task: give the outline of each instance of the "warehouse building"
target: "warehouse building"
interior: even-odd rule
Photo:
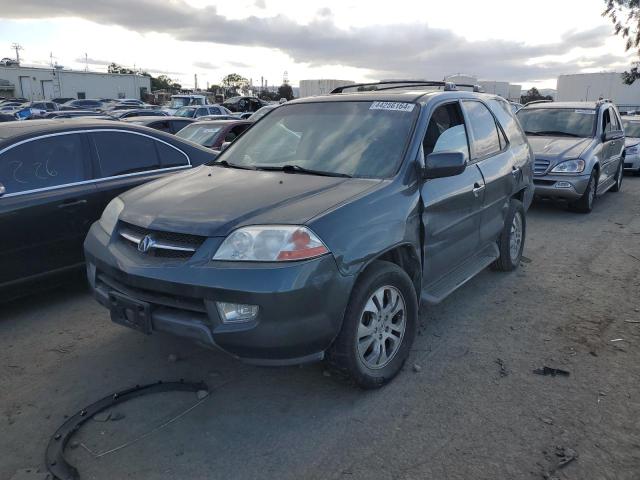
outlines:
[[[130,98],[140,98],[151,90],[150,77],[134,74],[114,74],[84,71],[69,70],[58,67],[54,68],[47,68],[16,66],[0,66],[0,96],[7,97],[22,97],[32,100],[46,100],[54,98]]]
[[[472,75],[457,73],[459,74],[447,75],[444,80],[458,84],[464,84],[479,85],[485,93],[488,93],[498,95],[510,101],[519,102],[522,90],[522,86],[517,84],[512,84],[505,81],[479,80],[476,76]]]
[[[321,95],[330,93],[334,89],[340,86],[351,85],[356,82],[349,80],[325,79],[314,79],[312,80],[301,80],[299,86],[299,93],[300,97],[305,97]]]
[[[556,101],[595,101],[601,98],[609,99],[615,103],[622,112],[640,110],[640,82],[636,81],[631,85],[624,84],[620,72],[603,72],[601,73],[593,73],[562,75],[558,77]]]

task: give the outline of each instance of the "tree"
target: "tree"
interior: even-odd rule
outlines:
[[[541,95],[539,91],[536,87],[533,87],[523,95],[520,97],[521,103],[525,104],[533,101],[546,100],[550,100],[554,99],[550,96],[545,96]]]
[[[249,82],[246,78],[238,74],[234,73],[225,76],[222,80],[222,84],[226,89],[231,91],[235,94],[237,94],[241,91],[246,91],[248,86]]]
[[[640,56],[640,0],[604,0],[606,8],[602,15],[609,18],[614,26],[615,34],[623,37],[626,41],[625,49],[628,51],[635,48]],[[622,78],[624,83],[631,84],[640,77],[639,67],[640,62],[635,62],[635,64],[630,70],[623,73]]]
[[[293,91],[292,87],[288,84],[286,83],[281,85],[278,89],[277,94],[279,98],[284,98],[289,101],[293,99],[294,98]]]
[[[142,74],[151,77],[151,91],[161,90],[165,90],[173,92],[178,91],[183,87],[178,83],[170,78],[166,75],[161,75],[156,78],[146,73]]]
[[[122,66],[117,64],[113,61],[112,63],[108,65],[108,73],[117,74],[134,74],[135,72],[131,69]]]

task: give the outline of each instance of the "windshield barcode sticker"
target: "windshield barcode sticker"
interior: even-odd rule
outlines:
[[[584,110],[576,109],[575,112],[576,113],[582,114],[595,115],[595,110]]]
[[[409,112],[413,111],[415,105],[413,103],[399,102],[394,102],[374,101],[370,107],[370,110],[385,110],[396,111]]]

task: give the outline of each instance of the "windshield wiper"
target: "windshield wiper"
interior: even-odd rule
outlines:
[[[570,133],[569,132],[557,131],[549,130],[551,131],[524,132],[527,134],[539,135],[544,136],[549,136],[556,135],[565,136],[576,137],[580,138],[582,136],[581,135]]]
[[[227,160],[222,160],[218,161],[215,161],[209,164],[212,166],[220,166],[229,168],[233,168],[249,170],[256,170],[256,168],[257,167],[240,165],[228,162]]]
[[[281,171],[289,173],[302,173],[323,176],[337,177],[352,178],[352,176],[345,173],[324,171],[309,169],[293,164],[286,164],[288,165],[276,166],[258,166],[254,167],[258,170],[275,171]]]

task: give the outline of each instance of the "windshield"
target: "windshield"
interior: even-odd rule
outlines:
[[[529,135],[560,135],[576,137],[592,137],[597,112],[593,109],[536,108],[533,109],[522,109],[517,112],[517,117],[525,133]]]
[[[626,137],[640,138],[640,119],[638,120],[631,121],[629,120],[623,120],[623,126]]]
[[[194,111],[196,109],[189,107],[182,107],[184,108],[180,108],[175,112],[174,116],[189,118],[193,117]]]
[[[172,97],[170,105],[170,108],[179,108],[184,106],[193,105],[204,105],[204,98],[176,97]]]
[[[393,175],[397,170],[418,112],[415,104],[400,102],[362,102],[350,101],[285,105],[276,109],[253,127],[223,152],[220,158],[233,166],[256,168],[275,168],[287,166],[294,166],[313,171],[353,176],[383,178]]]
[[[215,143],[218,132],[222,129],[218,126],[212,126],[193,124],[194,125],[189,125],[177,132],[176,135],[181,138],[198,144],[207,147],[212,147]]]
[[[276,107],[272,106],[266,106],[259,109],[255,112],[249,117],[249,120],[254,121],[256,121],[260,119]]]

